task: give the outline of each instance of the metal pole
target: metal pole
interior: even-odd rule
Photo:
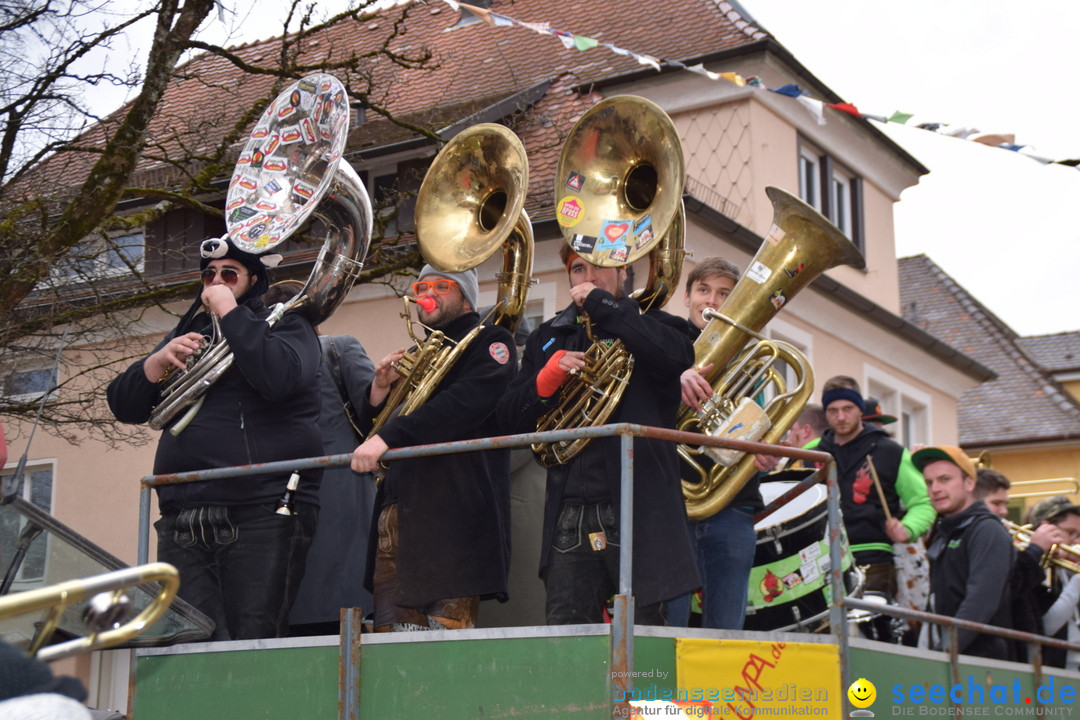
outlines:
[[[145,487],[140,490],[139,519],[137,553],[137,564],[145,564],[149,562],[148,556],[149,552],[150,508],[150,489]]]
[[[830,459],[827,464],[827,514],[828,520],[831,600],[829,611],[830,626],[837,642],[841,660],[841,691],[847,704],[846,691],[850,684],[848,663],[849,653],[849,640],[844,601],[847,591],[844,581],[843,567],[844,531],[840,508],[840,494],[835,460]],[[851,711],[849,707],[845,715]]]
[[[614,615],[612,626],[612,698],[617,706],[621,703],[614,698],[630,699],[634,687],[633,674],[633,644],[634,604],[632,588],[633,502],[633,434],[625,433],[620,436],[621,460],[619,534],[620,540],[619,591],[615,598]]]

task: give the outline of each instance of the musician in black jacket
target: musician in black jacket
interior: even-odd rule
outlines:
[[[367,584],[374,593],[376,631],[470,628],[475,624],[479,601],[488,598],[506,599],[509,558],[509,450],[484,451],[401,459],[390,462],[376,495],[376,521],[368,551]],[[494,408],[516,371],[516,348],[510,332],[494,324],[482,327],[426,400],[409,414],[394,416],[353,451],[352,469],[357,472],[377,471],[380,459],[387,449],[496,436]],[[476,269],[450,274],[425,265],[413,287],[420,321],[430,330],[440,330],[456,344],[478,327]],[[402,348],[378,362],[360,419],[371,424],[382,410],[394,384],[402,381],[394,366],[405,354]]]
[[[591,344],[582,321],[587,312],[597,341],[621,340],[634,357],[633,371],[620,403],[608,421],[674,428],[680,393],[680,374],[694,362],[693,346],[685,331],[685,321],[658,310],[641,313],[637,303],[623,294],[624,269],[594,266],[563,245],[560,253],[569,273],[571,304],[558,315],[540,326],[528,337],[520,373],[497,408],[502,431],[515,433],[535,431],[538,419],[558,403],[559,390],[572,370],[584,367],[583,354]],[[540,574],[546,585],[546,617],[549,624],[602,623],[605,601],[617,591],[619,558],[620,438],[596,438],[568,462],[548,469]],[[700,583],[691,545],[680,482],[675,444],[636,437],[634,444],[633,592],[637,602],[636,623],[665,625],[664,602],[695,589]]]
[[[320,455],[318,373],[321,361],[318,339],[308,319],[290,312],[271,326],[266,321],[269,311],[260,299],[268,284],[265,259],[242,251],[225,238],[204,241],[200,249],[203,286],[191,308],[154,351],[114,379],[107,390],[110,408],[119,421],[145,423],[161,399],[159,380],[169,367],[181,367],[210,337],[210,312],[219,317],[222,334],[234,356],[233,365],[210,387],[190,424],[175,434],[178,419],[169,421],[159,439],[153,471],[160,474],[292,459]],[[180,596],[209,616],[216,624],[212,640],[285,636],[289,609],[297,588],[316,523],[321,470],[302,471],[291,515],[275,513],[286,488],[290,473],[272,473],[239,479],[214,480],[157,487],[161,517],[156,523],[159,559],[177,566],[181,579]]]
[[[912,455],[912,460],[924,475],[932,504],[938,514],[927,553],[930,563],[931,593],[928,611],[943,615],[1007,628],[1011,627],[1010,598],[1008,579],[1017,554],[1012,541],[1000,518],[989,510],[983,501],[974,498],[976,472],[965,451],[953,446],[924,447]],[[966,630],[958,630],[959,653],[1007,660],[1011,653],[1005,638]],[[929,628],[929,648],[947,651],[949,642],[938,627]]]

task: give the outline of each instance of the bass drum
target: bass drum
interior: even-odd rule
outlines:
[[[754,565],[750,573],[747,612],[744,624],[744,630],[767,631],[816,631],[828,626],[828,611],[831,598],[827,506],[827,493],[824,485],[814,485],[754,525],[757,538]],[[856,592],[857,576],[852,570],[853,560],[845,534],[841,533],[844,580],[848,593]],[[766,505],[792,488],[797,483],[786,481],[763,482],[760,489]]]

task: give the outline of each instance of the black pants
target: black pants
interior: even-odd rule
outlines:
[[[217,626],[210,640],[248,639],[286,636],[288,629],[288,613],[302,577],[306,556],[314,534],[318,512],[316,507],[297,502],[293,516],[276,515],[274,505],[228,506],[204,506],[163,515],[155,524],[158,537],[158,560],[173,564],[179,572],[181,583],[178,595],[209,617]]]
[[[584,505],[563,504],[560,508],[544,580],[546,589],[546,622],[550,625],[604,622],[603,612],[607,600],[618,592],[619,566],[619,533],[613,508],[609,503]],[[635,624],[650,625],[666,625],[664,603],[655,603],[647,606],[635,605]]]

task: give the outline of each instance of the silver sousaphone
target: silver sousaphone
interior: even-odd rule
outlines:
[[[316,326],[330,316],[345,298],[360,273],[372,234],[372,212],[369,197],[359,176],[342,157],[349,125],[349,106],[345,88],[333,75],[318,73],[303,78],[285,89],[261,115],[236,163],[226,199],[227,235],[240,250],[260,255],[282,243],[314,218],[326,232],[322,248],[303,289],[288,303],[276,307],[266,321],[272,326],[284,313],[304,308]],[[219,329],[218,320],[211,312],[213,336],[184,369],[169,373],[161,380],[162,401],[153,409],[148,425],[159,430],[186,408],[190,410],[169,429],[176,435],[192,420],[210,386],[230,368],[234,357]]]

